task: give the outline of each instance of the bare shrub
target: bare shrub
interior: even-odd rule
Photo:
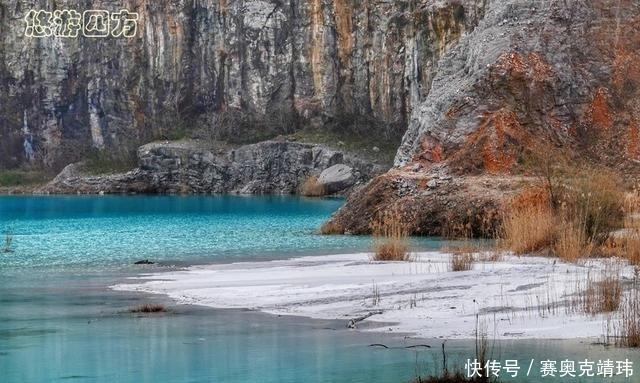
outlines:
[[[318,176],[311,176],[306,179],[301,188],[300,194],[304,196],[317,197],[326,195],[326,190],[324,186],[318,182]]]
[[[471,239],[466,239],[461,242],[456,244],[446,246],[441,249],[442,252],[450,254],[449,265],[449,270],[454,272],[471,270],[476,260],[475,258],[475,254],[480,252],[482,248],[479,243],[472,242]]]
[[[373,260],[378,261],[411,261],[411,256],[407,240],[409,232],[409,225],[398,208],[394,208],[380,213],[372,222],[371,227],[374,238],[374,251]]]
[[[617,176],[607,170],[596,168],[586,168],[575,171],[574,176],[567,179],[562,188],[557,203],[559,215],[567,221],[571,222],[582,230],[586,236],[587,241],[600,245],[608,239],[612,231],[622,226],[624,214],[624,196]]]

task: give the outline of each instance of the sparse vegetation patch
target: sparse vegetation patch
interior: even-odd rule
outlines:
[[[407,238],[409,233],[408,221],[397,207],[383,212],[372,222],[371,227],[374,237],[374,251],[373,260],[378,261],[410,261],[411,259]]]
[[[537,182],[505,205],[498,243],[517,254],[526,254],[540,252],[557,256],[569,262],[574,262],[581,258],[605,253],[603,247],[609,240],[613,231],[622,227],[624,222],[624,194],[620,180],[617,175],[605,169],[582,164],[572,165],[568,159],[552,151],[541,151],[532,172],[537,176]],[[531,199],[531,190],[537,191],[536,198]]]
[[[41,184],[46,182],[49,178],[44,172],[32,170],[13,169],[11,170],[0,170],[0,187],[25,186]]]
[[[619,325],[617,340],[618,345],[624,347],[631,347],[636,348],[640,347],[640,289],[636,282],[628,294],[623,300],[621,310],[621,317]]]
[[[309,176],[305,181],[301,187],[300,194],[304,196],[313,197],[317,197],[326,195],[326,190],[324,186],[318,182],[318,176]]]

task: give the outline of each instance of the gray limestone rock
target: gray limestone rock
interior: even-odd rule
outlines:
[[[84,172],[82,163],[69,165],[51,182],[39,191],[53,193],[129,193],[134,192],[145,193],[195,193],[290,194],[297,193],[305,179],[329,169],[351,169],[348,173],[338,172],[342,178],[328,178],[328,185],[332,192],[343,191],[358,182],[364,182],[385,171],[387,167],[370,162],[341,151],[337,151],[326,146],[286,141],[267,141],[235,148],[216,148],[197,140],[155,142],[141,146],[138,150],[138,167],[126,173],[105,175],[91,175]]]
[[[333,194],[344,190],[354,185],[358,178],[353,168],[343,164],[336,164],[324,170],[318,178],[318,182],[328,194]]]

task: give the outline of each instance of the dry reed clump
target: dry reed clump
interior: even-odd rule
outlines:
[[[640,189],[638,189],[638,186],[635,186],[632,191],[625,194],[624,199],[624,207],[625,213],[629,214],[629,215],[640,212]],[[633,217],[633,221],[637,224],[640,229],[640,217],[635,216],[637,217]]]
[[[441,252],[450,254],[449,265],[449,270],[454,272],[463,271],[468,271],[472,269],[475,262],[476,261],[475,254],[479,254],[482,250],[480,244],[472,242],[470,238],[468,238],[459,243],[442,247]]]
[[[155,313],[166,312],[167,310],[163,305],[157,304],[143,304],[141,305],[131,309],[130,312],[135,313]]]
[[[620,267],[613,265],[608,265],[596,276],[588,275],[584,285],[578,284],[576,297],[572,303],[580,311],[591,315],[614,312],[618,310],[621,304],[623,289],[620,279]]]
[[[621,233],[615,236],[603,246],[603,254],[610,256],[616,256],[627,260],[631,265],[640,266],[640,230],[625,228]]]
[[[475,259],[472,253],[452,253],[450,257],[450,262],[449,266],[451,271],[456,272],[463,271],[467,271],[472,270]]]
[[[620,257],[626,259],[630,264],[640,266],[640,195],[636,188],[634,191],[625,195],[624,204],[624,209],[625,215],[623,228],[616,233],[607,241],[603,247],[603,252],[607,255]]]
[[[333,220],[330,220],[326,222],[320,227],[320,234],[324,235],[328,235],[343,234],[345,233],[344,227]]]
[[[411,257],[405,241],[401,239],[389,238],[380,241],[374,245],[375,252],[373,260],[377,261],[410,261]]]
[[[412,261],[407,240],[410,225],[398,208],[394,208],[383,212],[375,219],[371,222],[371,229],[374,236],[374,251],[373,260],[378,261]]]
[[[640,347],[640,290],[636,283],[630,291],[623,301],[621,309],[621,315],[618,330],[617,342],[619,346],[636,348]]]
[[[318,197],[326,195],[326,189],[323,185],[318,182],[318,176],[311,176],[307,178],[301,187],[300,194],[304,196],[313,197]]]
[[[535,252],[547,249],[553,243],[555,222],[551,209],[547,206],[537,205],[524,207],[519,209],[511,209],[507,211],[503,218],[499,242],[499,246],[510,250],[517,254],[522,254]]]
[[[464,262],[470,262],[472,264],[476,262],[500,262],[503,258],[503,253],[498,245],[496,246],[490,242],[484,242],[477,240],[473,240],[469,234],[465,238],[457,242],[447,244],[440,249],[441,253],[451,254],[450,263],[450,268],[453,272],[456,267],[452,264],[454,261],[453,256],[456,256],[455,263]]]
[[[571,262],[575,262],[581,258],[590,255],[593,249],[593,245],[586,237],[586,235],[582,229],[574,224],[569,222],[560,224],[556,229],[555,238],[552,249],[553,254],[565,261]]]
[[[542,177],[543,185],[546,195],[542,195],[524,192],[525,197],[517,196],[511,204],[505,206],[498,244],[519,254],[546,251],[567,261],[574,262],[581,258],[602,250],[602,246],[609,240],[612,231],[622,226],[624,214],[623,203],[624,199],[618,178],[613,174],[604,170],[585,167],[568,169]],[[542,190],[539,185],[533,190]]]
[[[625,215],[624,222],[624,228],[636,231],[640,231],[640,193],[636,188],[633,191],[625,194],[624,203],[624,211]]]
[[[567,179],[559,193],[559,199],[555,202],[559,215],[566,221],[580,227],[586,236],[587,240],[597,245],[601,245],[609,238],[612,231],[621,227],[623,223],[624,213],[624,195],[621,189],[618,177],[607,170],[586,168],[576,172],[575,176]]]

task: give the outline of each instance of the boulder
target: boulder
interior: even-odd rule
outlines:
[[[351,187],[356,183],[357,177],[353,168],[344,164],[337,164],[322,171],[318,179],[318,183],[323,186],[327,194],[333,194],[344,190]]]

